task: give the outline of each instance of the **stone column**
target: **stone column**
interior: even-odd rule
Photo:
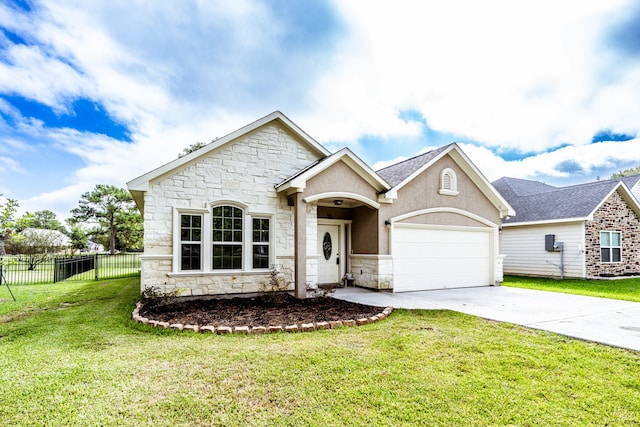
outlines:
[[[307,230],[306,219],[306,204],[303,200],[302,193],[298,192],[293,195],[294,201],[294,248],[295,294],[296,298],[302,299],[306,298],[306,234]]]

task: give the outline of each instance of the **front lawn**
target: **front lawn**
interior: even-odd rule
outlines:
[[[397,310],[386,320],[365,326],[294,334],[247,335],[206,335],[145,327],[129,320],[137,297],[139,278],[61,284],[11,287],[19,301],[12,302],[6,289],[0,289],[0,425],[164,426],[287,426],[456,425],[475,426],[498,425],[640,425],[640,353],[634,352],[447,311]]]
[[[609,280],[595,280],[567,279],[563,280],[544,278],[537,278],[513,276],[505,276],[503,285],[508,286],[522,288],[566,293],[631,301],[640,302],[640,278],[633,278]]]

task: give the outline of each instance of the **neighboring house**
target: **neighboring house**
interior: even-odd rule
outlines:
[[[48,253],[55,253],[71,245],[71,239],[63,233],[57,230],[29,228],[25,228],[21,233],[26,239],[26,246],[34,246],[40,248]]]
[[[493,182],[494,186],[517,212],[516,216],[504,220],[502,231],[502,252],[507,256],[504,260],[504,270],[505,274],[559,277],[592,278],[640,274],[640,175],[564,187],[556,187],[534,181],[505,177]]]
[[[103,252],[105,251],[105,247],[101,244],[96,242],[90,241],[88,241],[87,244],[85,251],[90,252]]]
[[[269,281],[269,269],[276,264],[299,298],[305,297],[307,289],[323,284],[341,283],[346,273],[352,273],[356,286],[397,291],[470,286],[487,286],[502,281],[499,235],[500,218],[515,213],[455,143],[375,172],[347,148],[332,154],[280,112],[274,112],[202,148],[137,178],[127,184],[144,219],[145,252],[142,256],[142,288],[155,286],[164,291],[179,290],[181,295],[215,295],[259,292]]]

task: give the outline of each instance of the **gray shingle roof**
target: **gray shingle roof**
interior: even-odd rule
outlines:
[[[621,178],[621,179],[629,189],[633,189],[633,187],[640,183],[640,174],[637,175],[629,176]]]
[[[394,187],[402,182],[416,171],[428,163],[452,145],[452,143],[425,153],[376,171],[383,179],[393,187]]]
[[[506,223],[515,223],[565,219],[574,218],[586,218],[598,207],[618,184],[621,180],[617,179],[599,181],[565,187],[553,187],[540,182],[505,177],[493,182],[494,186],[517,212],[515,217],[502,221]]]

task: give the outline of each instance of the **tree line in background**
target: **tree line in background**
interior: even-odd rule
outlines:
[[[71,217],[66,220],[66,227],[58,220],[55,213],[49,210],[27,212],[20,217],[15,217],[20,204],[15,199],[0,199],[0,256],[7,254],[18,254],[24,257],[23,261],[29,264],[29,269],[33,269],[49,254],[64,252],[98,251],[100,247],[108,249],[110,254],[114,254],[118,251],[135,251],[143,249],[143,222],[130,193],[124,189],[109,185],[98,184],[92,191],[82,194],[78,207],[71,210]]]

